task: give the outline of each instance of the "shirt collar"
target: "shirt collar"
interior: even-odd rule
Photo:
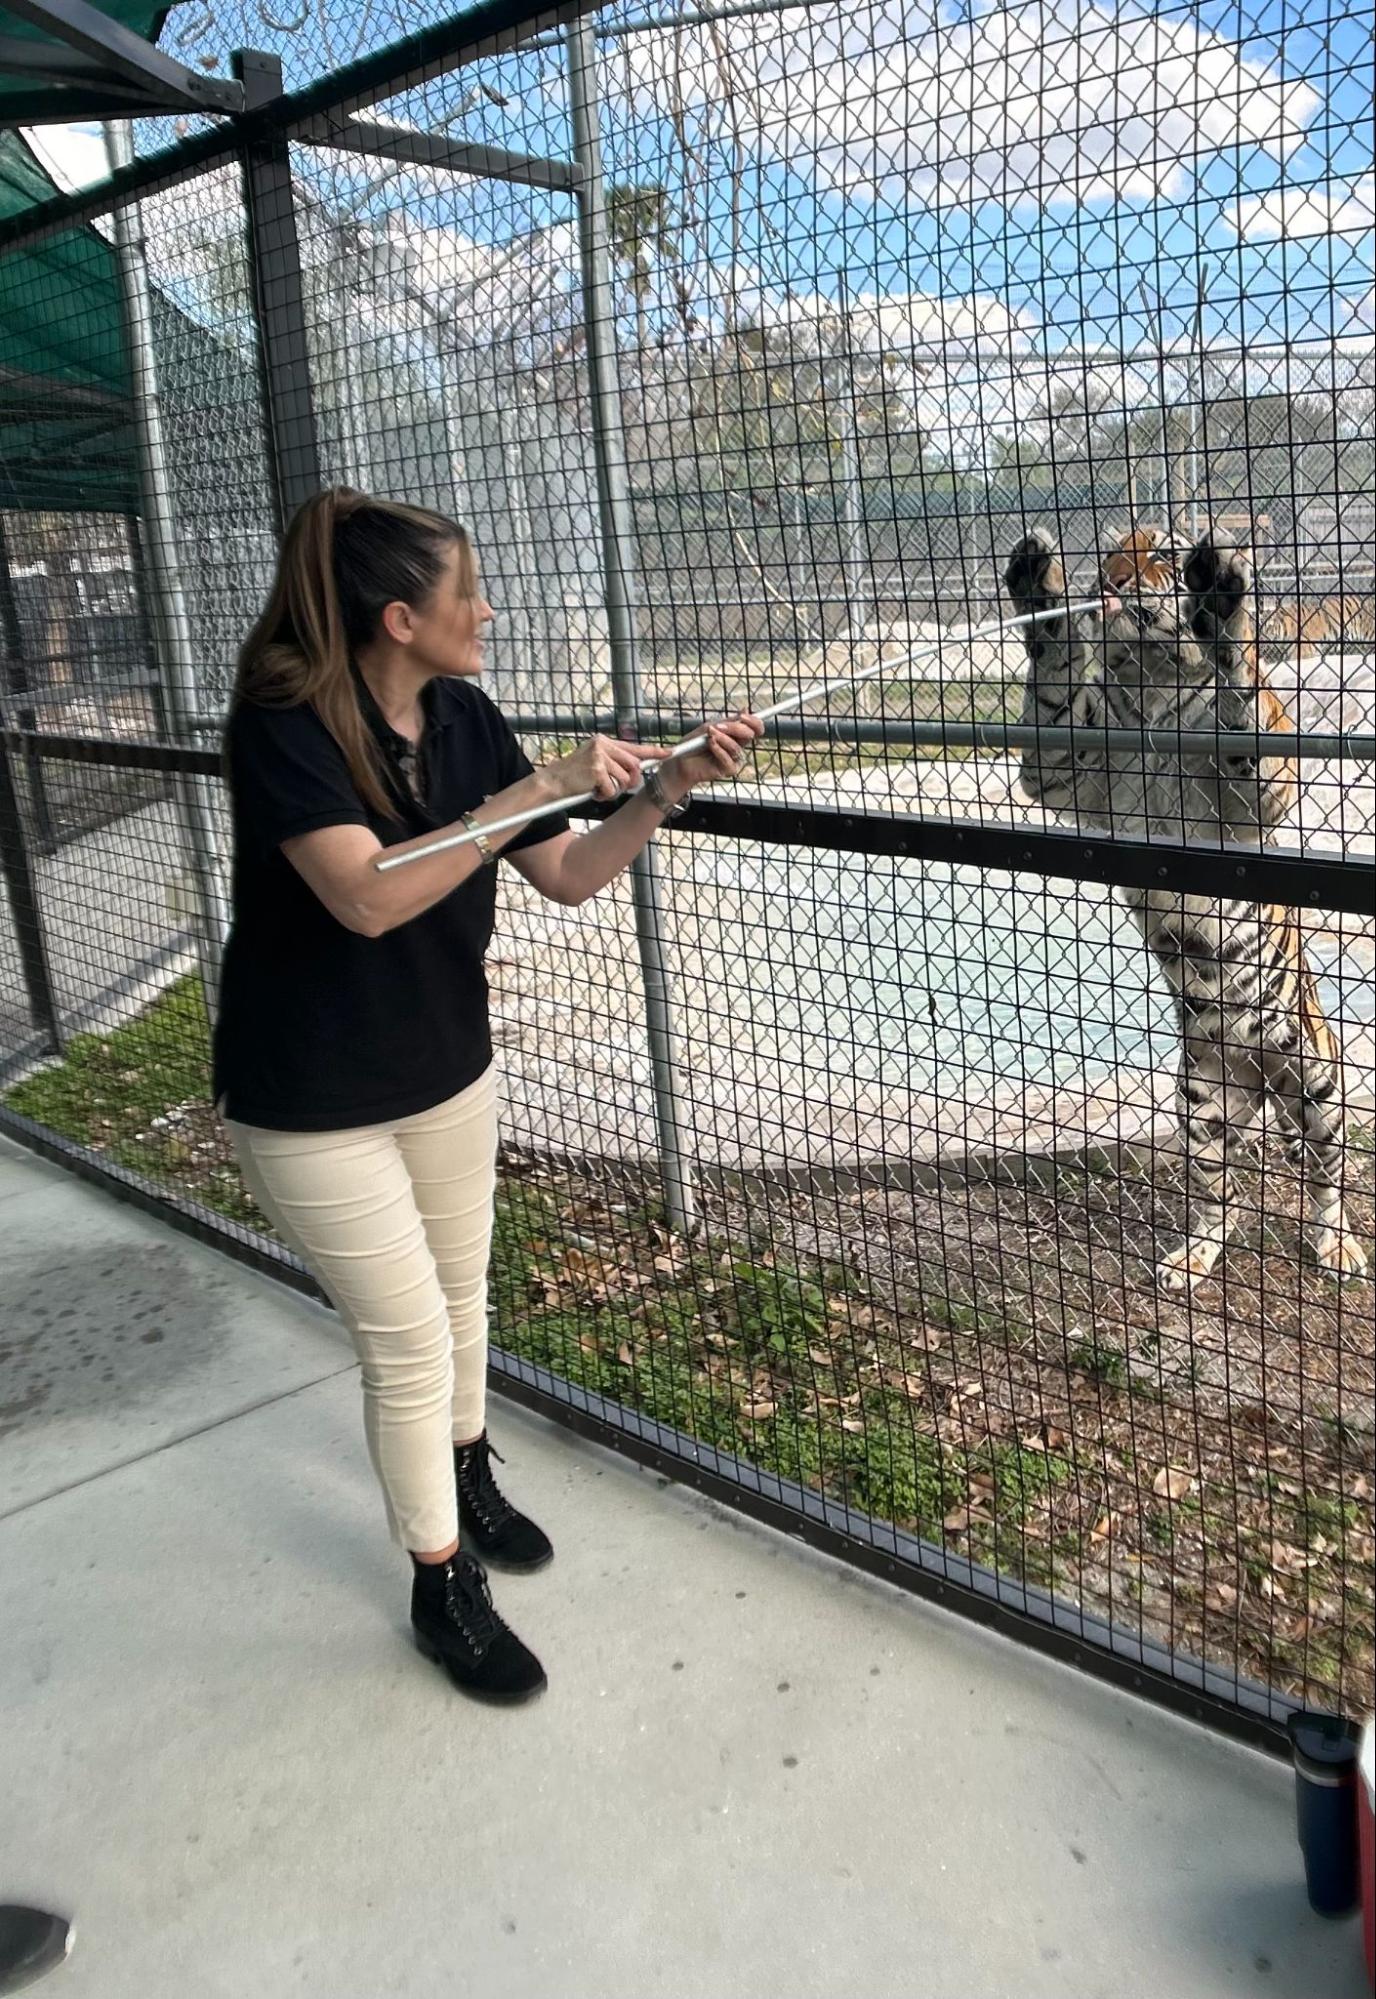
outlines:
[[[351,670],[362,713],[371,731],[380,744],[394,755],[403,755],[413,747],[385,718],[357,665],[351,662]],[[423,738],[447,729],[453,720],[453,704],[448,697],[446,685],[438,677],[426,684],[421,697],[424,720]]]

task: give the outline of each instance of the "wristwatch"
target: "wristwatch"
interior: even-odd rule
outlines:
[[[664,789],[659,765],[649,764],[644,769],[644,787],[656,809],[667,819],[681,817],[686,810],[686,799],[678,802],[671,801]]]

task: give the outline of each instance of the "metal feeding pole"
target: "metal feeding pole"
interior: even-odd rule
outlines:
[[[177,549],[177,532],[159,390],[150,284],[139,201],[118,205],[113,212],[114,239],[131,376],[144,544],[148,571],[148,600],[169,727],[179,747],[208,748],[217,732],[201,710],[199,673]],[[221,960],[229,925],[229,907],[211,784],[206,779],[184,775],[177,780],[196,886],[198,945],[208,1008],[213,1018],[218,1001]],[[134,159],[131,124],[121,120],[105,124],[105,144],[112,174]]]
[[[576,166],[582,294],[613,691],[619,734],[634,740],[641,699],[635,629],[633,527],[619,390],[601,152],[596,40],[586,17],[568,28],[568,88]],[[675,1045],[669,980],[665,964],[662,875],[653,840],[631,864],[630,873],[643,982],[657,1130],[667,1218],[673,1229],[686,1233],[694,1222],[693,1189],[681,1130],[677,1078],[683,1071]]]

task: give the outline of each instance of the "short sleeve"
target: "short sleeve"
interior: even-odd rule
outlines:
[[[498,773],[494,791],[505,789],[532,775],[535,770],[505,716],[480,690],[474,690],[483,704],[493,735]],[[512,837],[500,851],[507,856],[542,843],[571,829],[566,813],[558,812],[539,818]]]
[[[368,814],[352,782],[343,753],[313,709],[304,704],[283,708],[241,702],[232,715],[228,732],[229,771],[240,838],[259,856],[267,855],[293,837],[328,826],[369,823]]]

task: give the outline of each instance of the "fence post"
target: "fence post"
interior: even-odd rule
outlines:
[[[149,602],[169,723],[178,744],[203,748],[218,735],[218,722],[202,711],[200,679],[180,564],[171,472],[163,424],[149,278],[139,201],[135,199],[114,208],[112,222],[132,385],[141,505],[149,582]],[[177,783],[197,893],[198,944],[207,1008],[213,1019],[218,1003],[220,966],[229,924],[229,905],[210,781],[186,774]],[[106,149],[112,173],[133,160],[132,128],[126,120],[105,123]]]
[[[582,289],[605,590],[614,697],[620,735],[634,738],[642,702],[636,654],[633,531],[617,372],[600,136],[599,100],[594,32],[586,18],[567,31],[569,98],[576,166]],[[670,986],[663,954],[664,927],[661,871],[656,847],[652,841],[632,864],[630,871],[643,982],[659,1149],[668,1221],[675,1230],[686,1231],[694,1224],[693,1191],[680,1126],[678,1080],[681,1070],[673,1029]]]
[[[37,715],[32,703],[23,636],[11,568],[3,514],[0,512],[0,632],[5,662],[5,693],[16,702],[14,720],[21,731],[37,734]],[[39,755],[32,749],[25,752],[39,850],[48,855],[56,850],[56,842],[43,771]]]
[[[243,184],[262,386],[280,534],[299,506],[322,485],[311,376],[300,252],[287,139],[281,132],[247,138],[243,151]],[[281,59],[260,51],[238,50],[232,57],[233,74],[243,84],[246,112],[284,94]]]
[[[32,1018],[44,1038],[44,1052],[59,1053],[62,1045],[60,1021],[46,952],[37,882],[25,837],[20,799],[6,734],[0,728],[0,868],[8,894]]]

